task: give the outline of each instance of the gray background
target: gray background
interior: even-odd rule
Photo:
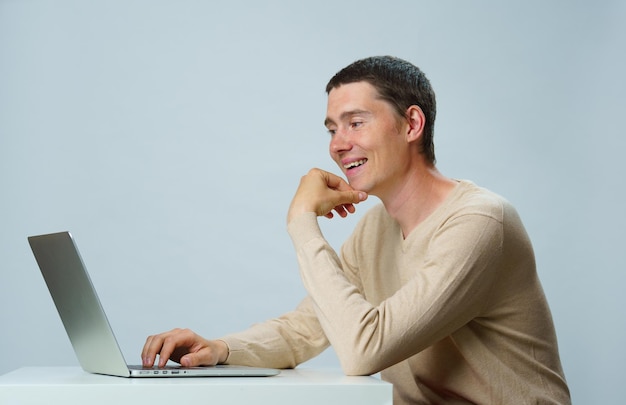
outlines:
[[[328,136],[322,124],[326,108],[325,83],[336,71],[356,59],[377,54],[395,54],[423,67],[437,92],[439,109],[435,140],[441,172],[452,177],[470,179],[505,196],[518,208],[535,246],[539,270],[554,315],[565,371],[576,403],[619,403],[623,396],[626,327],[622,313],[625,306],[623,172],[626,47],[626,1],[518,1],[512,2],[318,1],[301,4],[285,1],[233,1],[224,6],[202,1],[0,1],[0,309],[2,373],[24,366],[76,365],[75,357],[26,242],[27,235],[72,230],[128,361],[137,362],[146,335],[179,326],[189,327],[208,337],[217,337],[290,310],[304,295],[285,225],[285,213],[300,177],[313,165],[336,171],[327,153]],[[330,242],[337,248],[373,199],[348,220],[320,220]],[[334,352],[328,351],[308,366],[338,367]]]

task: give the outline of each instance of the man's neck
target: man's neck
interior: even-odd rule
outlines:
[[[440,206],[455,186],[457,182],[444,176],[437,170],[435,166],[430,165],[424,167],[409,174],[405,180],[399,185],[393,193],[381,199],[390,216],[398,222],[405,238],[421,223]]]

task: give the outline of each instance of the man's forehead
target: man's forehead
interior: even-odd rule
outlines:
[[[359,108],[353,109],[347,109],[341,112],[338,117],[333,117],[340,121],[344,121],[354,116],[361,115],[371,115],[371,111]],[[327,116],[324,122],[325,126],[336,124],[335,120],[327,114]]]
[[[381,101],[377,91],[370,83],[363,81],[345,84],[334,88],[328,93],[326,120],[324,121],[325,125],[334,123],[338,120],[344,119],[356,114],[364,114],[370,111],[371,103],[375,101]]]

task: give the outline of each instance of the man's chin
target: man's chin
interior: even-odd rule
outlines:
[[[354,178],[350,179],[349,177],[347,180],[349,185],[355,190],[366,192],[369,195],[371,191],[371,187],[363,183],[358,181],[358,179]]]

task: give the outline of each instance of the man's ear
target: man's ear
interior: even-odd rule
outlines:
[[[413,142],[421,138],[424,130],[426,120],[423,112],[421,108],[416,105],[412,105],[407,109],[406,113],[406,117],[408,124],[406,135],[407,142]]]

